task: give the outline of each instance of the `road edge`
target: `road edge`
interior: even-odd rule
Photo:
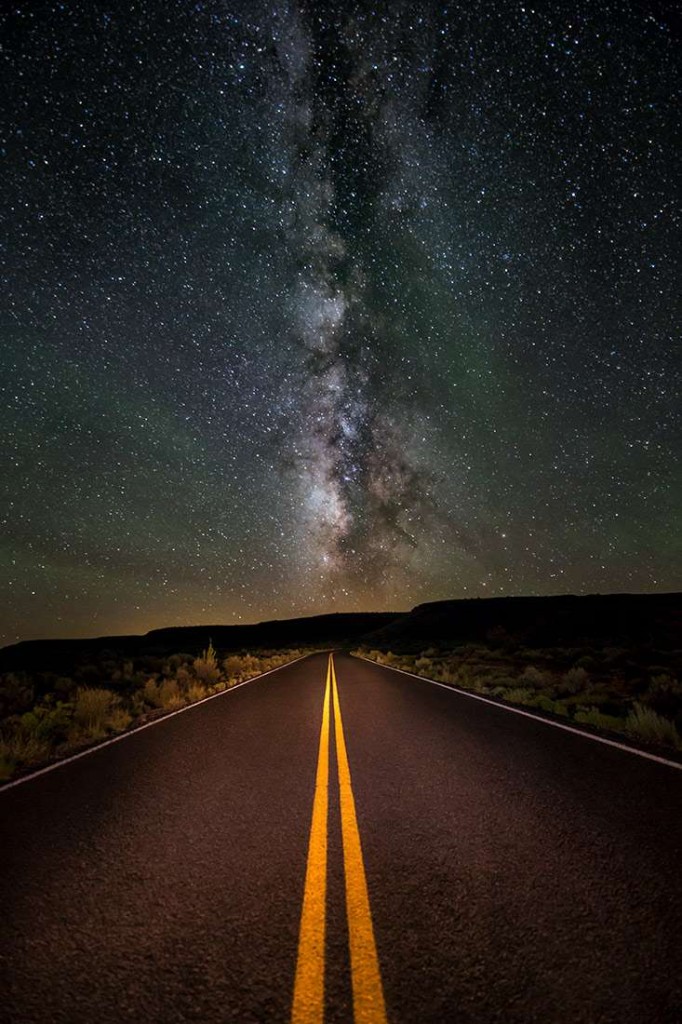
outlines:
[[[259,680],[282,669],[290,666],[315,654],[327,653],[328,648],[323,651],[315,651],[301,656],[258,675],[243,681],[233,686],[155,718],[151,721],[141,724],[86,748],[76,753],[55,761],[45,766],[18,778],[9,780],[0,785],[0,795],[8,790],[37,778],[113,744],[126,739],[144,730],[163,723],[176,716],[193,709],[207,702],[234,692],[242,687]]]
[[[675,768],[682,771],[682,762],[674,761],[630,745],[551,719],[547,718],[542,715],[465,690],[454,685],[444,683],[391,666],[378,663],[360,654],[351,654],[351,657],[357,658],[383,669],[405,675],[411,678],[437,686],[453,693],[473,699],[503,710],[531,719],[535,721],[629,753],[651,761]]]

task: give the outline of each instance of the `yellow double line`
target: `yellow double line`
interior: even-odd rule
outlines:
[[[354,1018],[355,1024],[387,1024],[386,1014],[361,846],[342,721],[333,656],[330,655],[328,663],[303,902],[300,927],[291,1024],[321,1024],[324,1020],[324,993],[328,816],[329,794],[330,694],[333,706],[340,799],[341,824],[346,890],[346,909],[348,923]]]

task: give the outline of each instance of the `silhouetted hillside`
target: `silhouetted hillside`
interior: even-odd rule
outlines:
[[[677,758],[682,746],[682,594],[669,594],[495,598],[480,600],[449,601],[420,605],[399,621],[388,623],[364,638],[360,652],[370,660],[498,701],[533,709],[537,713],[571,721],[575,727],[618,736],[638,744],[673,751]]]
[[[569,719],[578,726],[621,733],[642,742],[682,751],[682,598],[680,594],[496,598],[422,604],[409,613],[336,614],[235,626],[213,625],[156,629],[144,635],[27,641],[0,650],[0,778],[135,726],[151,717],[196,702],[321,647],[355,647],[376,661],[484,695]]]
[[[25,641],[0,649],[0,672],[23,670],[60,672],[69,669],[74,663],[107,654],[119,657],[164,656],[180,652],[197,654],[211,642],[221,651],[263,648],[281,649],[291,646],[340,645],[357,641],[365,634],[392,622],[399,613],[340,613],[235,626],[215,625],[161,628],[142,635],[129,635],[79,639],[54,639]]]
[[[421,650],[432,644],[440,648],[478,642],[532,646],[599,646],[638,645],[658,647],[682,646],[682,594],[669,594],[520,597],[443,601],[418,605],[410,613],[340,613],[243,625],[212,625],[161,628],[142,635],[109,636],[81,639],[29,640],[0,649],[0,672],[23,670],[62,672],[75,662],[109,653],[123,657],[164,656],[179,652],[197,654],[211,641],[220,651],[310,645],[339,645],[359,642],[402,650]]]
[[[528,647],[629,646],[637,645],[669,648],[682,645],[682,593],[633,595],[627,594],[576,596],[491,598],[435,602],[417,606],[408,614],[382,625],[365,638],[365,643],[405,650],[420,650],[431,645],[444,648],[470,643],[516,644]]]

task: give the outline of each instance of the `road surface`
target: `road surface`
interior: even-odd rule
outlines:
[[[20,1024],[92,1024],[96,1022],[236,1022],[399,1024],[522,1022],[586,1024],[679,1024],[682,1014],[682,771],[585,739],[357,659],[322,654],[307,658],[0,794],[2,944],[0,1018]]]

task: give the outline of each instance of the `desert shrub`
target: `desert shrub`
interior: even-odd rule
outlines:
[[[470,665],[466,663],[461,663],[456,671],[456,676],[455,680],[456,684],[465,688],[473,688],[477,685],[478,679],[478,675],[475,669]]]
[[[132,715],[136,717],[141,715],[148,711],[150,705],[147,701],[143,689],[139,689],[134,691],[131,695],[128,702]]]
[[[483,684],[492,689],[514,689],[518,685],[517,680],[503,673],[500,674],[495,673],[484,676],[482,680]]]
[[[682,711],[682,684],[668,673],[661,673],[656,675],[650,680],[647,692],[644,694],[643,701],[664,717],[673,718]]]
[[[187,698],[190,703],[196,702],[204,698],[207,694],[205,687],[199,681],[192,681],[187,688]]]
[[[550,674],[539,669],[533,665],[527,665],[520,677],[521,682],[527,687],[531,687],[538,690],[547,688],[551,686],[553,681]]]
[[[176,674],[181,667],[185,667],[191,663],[194,660],[190,654],[178,653],[170,656],[167,660],[166,665],[165,674],[170,675]]]
[[[266,670],[265,665],[269,660],[269,667],[274,667],[273,659],[261,658],[248,653],[240,655],[231,655],[223,661],[224,670],[229,679],[229,685],[234,685],[241,681],[259,674]],[[287,654],[276,660],[279,664],[291,659]]]
[[[193,665],[194,672],[199,680],[206,685],[210,686],[219,680],[220,676],[220,670],[218,666],[206,662],[202,659],[196,659]]]
[[[601,729],[612,731],[622,731],[624,724],[624,719],[616,716],[605,714],[596,707],[592,706],[590,707],[578,709],[573,717],[575,723],[589,725]]]
[[[73,693],[76,688],[76,683],[71,677],[59,676],[54,683],[54,692],[64,698],[68,698]]]
[[[568,709],[565,703],[551,698],[543,694],[536,696],[533,702],[533,706],[542,711],[563,716],[568,716]]]
[[[122,662],[101,658],[97,664],[83,664],[73,669],[75,679],[49,672],[33,674],[7,673],[0,677],[0,711],[3,719],[0,731],[0,779],[9,778],[17,767],[42,762],[59,747],[62,753],[70,745],[80,746],[84,739],[99,739],[108,732],[122,732],[137,717],[154,708],[173,709],[225,689],[228,683],[220,674],[215,649],[210,645],[197,660],[188,654],[176,654],[165,660],[152,655],[139,659],[140,668],[136,670],[133,660]],[[290,661],[306,652],[299,649],[285,651],[263,651],[256,655],[245,653],[235,656],[234,667],[240,679],[247,678]],[[83,685],[85,680],[100,680],[106,678],[126,693],[125,704],[113,689]],[[195,661],[203,661],[209,670],[208,675],[214,682],[207,684],[197,677],[194,668]],[[71,697],[70,702],[64,702],[57,697]]]
[[[159,706],[165,709],[174,709],[182,706],[185,702],[177,682],[175,679],[167,679],[162,681],[158,688],[158,696]]]
[[[198,683],[190,668],[183,664],[178,667],[175,671],[175,678],[179,686],[183,690],[188,691],[190,687]]]
[[[164,679],[159,683],[154,679],[147,679],[141,691],[137,694],[132,707],[139,715],[140,701],[148,708],[164,708],[168,710],[181,707],[185,701],[185,690],[179,686],[177,679]]]
[[[488,647],[478,644],[469,643],[469,644],[460,645],[456,650],[457,655],[462,658],[471,659],[476,659],[485,658],[489,651]]]
[[[243,670],[246,677],[250,677],[261,672],[260,662],[258,657],[247,653],[243,657],[244,668]]]
[[[223,662],[223,668],[232,683],[240,680],[243,665],[241,656],[237,655],[229,655]]]
[[[0,736],[0,781],[7,781],[12,775],[16,767],[16,759],[11,756],[9,751],[9,747]]]
[[[115,695],[109,690],[98,688],[82,688],[77,691],[73,713],[75,723],[91,736],[100,735],[104,733],[108,724],[108,720],[116,701]]]
[[[278,655],[272,655],[264,661],[261,658],[259,671],[262,672],[278,667],[297,658],[302,656],[302,652],[295,649]]]
[[[220,677],[220,671],[215,650],[209,641],[209,646],[203,651],[200,657],[195,659],[193,663],[193,669],[196,676],[200,681],[207,685],[211,685],[218,681]]]
[[[533,692],[526,688],[517,687],[510,689],[503,688],[498,686],[493,692],[504,699],[512,703],[525,704],[532,703],[534,696]]]
[[[32,764],[44,760],[49,756],[50,750],[49,742],[34,735],[28,734],[19,729],[12,729],[6,726],[5,730],[0,737],[0,779],[4,780],[10,777],[18,766]]]
[[[34,685],[25,672],[14,673],[10,672],[0,676],[0,717],[21,713],[31,707],[34,701]]]
[[[521,647],[518,652],[519,657],[524,659],[527,662],[536,663],[534,662],[542,661],[547,655],[546,650],[535,648]]]
[[[577,665],[570,669],[562,676],[560,688],[561,692],[567,694],[575,694],[585,690],[587,688],[589,681],[588,673],[584,667]]]
[[[626,731],[632,735],[647,742],[654,742],[672,746],[682,749],[682,739],[674,723],[643,704],[636,701],[625,722]]]
[[[414,664],[414,668],[419,674],[428,675],[433,671],[433,662],[431,658],[422,656],[417,659]]]
[[[163,707],[159,689],[159,687],[153,678],[146,679],[146,681],[142,690],[142,696],[145,703],[152,707]]]
[[[108,720],[108,725],[111,731],[118,733],[124,731],[132,721],[132,715],[122,707],[116,707],[110,714]]]
[[[72,721],[72,707],[59,701],[54,707],[47,704],[38,705],[30,711],[22,715],[19,721],[19,730],[24,737],[32,736],[41,742],[49,744],[56,744],[62,741],[67,737]]]
[[[599,706],[603,709],[607,705],[619,704],[618,697],[604,684],[600,684],[593,686],[587,686],[584,690],[573,693],[567,693],[560,687],[565,703],[570,707],[576,708],[595,707]]]
[[[490,694],[494,690],[488,676],[475,674],[469,677],[465,688],[479,694],[486,695]]]

